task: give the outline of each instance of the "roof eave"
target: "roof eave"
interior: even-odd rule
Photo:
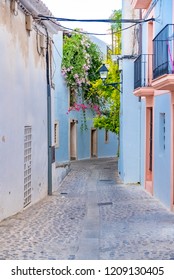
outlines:
[[[42,14],[46,16],[53,16],[51,12],[45,4],[40,0],[29,0],[31,1],[25,0],[19,0],[18,2],[22,4],[30,13],[31,11],[31,13],[33,17],[37,17],[39,15],[37,14]],[[47,20],[43,21],[43,23],[48,29],[52,34],[54,34],[58,33],[58,31],[62,30],[62,28],[54,23],[55,22],[48,21],[50,20]]]

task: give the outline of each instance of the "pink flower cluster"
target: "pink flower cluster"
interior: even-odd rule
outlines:
[[[100,109],[98,105],[94,104],[91,106],[95,112],[99,115],[101,115]]]
[[[73,66],[71,66],[67,68],[63,67],[61,71],[63,76],[64,76],[65,79],[67,77],[67,73],[71,71],[73,68]]]
[[[83,111],[89,108],[90,107],[84,104],[82,104],[74,103],[74,106],[70,107],[67,113],[67,114],[71,112],[72,111],[80,111],[82,108]]]
[[[74,74],[74,78],[77,85],[80,86],[84,83],[86,82],[85,78],[78,77],[80,76],[78,74]]]
[[[84,47],[89,48],[90,45],[87,39],[85,38],[83,38],[81,42],[83,46],[86,46]]]
[[[81,41],[81,45],[83,57],[82,61],[81,70],[78,69],[79,73],[76,72],[75,67],[71,66],[67,67],[62,67],[62,74],[69,84],[79,87],[82,87],[84,83],[85,84],[90,84],[90,82],[88,76],[88,72],[91,66],[90,54],[87,51],[90,45],[89,41],[87,38],[83,37]],[[73,70],[73,71],[70,70],[74,69]]]
[[[95,104],[91,104],[89,105],[74,103],[74,106],[71,106],[68,110],[67,114],[68,114],[72,111],[76,111],[79,112],[81,110],[85,111],[87,109],[92,109],[97,113],[95,114],[101,115],[101,114],[100,110],[99,105]]]
[[[90,69],[90,65],[88,65],[84,64],[83,67],[84,70],[87,71]]]

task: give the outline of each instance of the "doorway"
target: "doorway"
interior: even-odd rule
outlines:
[[[76,160],[77,158],[77,135],[76,122],[75,120],[71,120],[70,123],[70,160]]]
[[[146,181],[145,186],[146,190],[152,194],[153,194],[153,107],[147,107],[146,110]]]
[[[91,128],[91,157],[97,157],[97,129],[93,128]]]

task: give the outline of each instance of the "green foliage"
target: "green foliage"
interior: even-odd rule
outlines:
[[[70,36],[64,36],[63,56],[62,65],[62,73],[73,94],[72,99],[74,104],[69,108],[68,113],[72,110],[78,111],[82,110],[84,121],[82,124],[82,130],[87,128],[85,109],[91,109],[95,112],[94,122],[94,126],[98,128],[104,128],[118,134],[119,132],[119,119],[120,97],[120,91],[110,86],[104,86],[99,76],[98,70],[102,63],[101,54],[96,44],[90,41],[88,37],[77,32],[73,32]],[[109,58],[106,62],[109,71],[106,83],[112,83],[119,82],[119,73],[117,64],[113,63],[109,53]],[[115,53],[119,54],[121,50],[121,23],[111,24],[111,29],[113,33],[115,43],[114,48]],[[121,10],[117,11],[114,11],[111,18],[117,19],[121,19]],[[81,104],[77,103],[75,96],[81,96]]]
[[[101,54],[97,46],[92,42],[90,40],[87,36],[80,34],[76,32],[72,32],[71,36],[64,36],[63,54],[62,67],[62,73],[66,80],[68,86],[69,86],[73,89],[78,90],[79,87],[83,89],[83,92],[88,90],[91,81],[93,81],[100,77],[97,71],[98,67],[100,66],[102,61],[101,58]]]
[[[113,132],[117,134],[119,133],[119,120],[120,98],[120,93],[118,89],[116,89],[112,86],[104,86],[101,81],[97,81],[91,86],[91,91],[96,92],[97,96],[100,101],[100,110],[101,114],[99,116],[99,114],[93,119],[94,127],[101,129],[104,128]],[[108,66],[109,70],[108,77],[106,83],[119,82],[118,65],[114,63],[110,60],[108,60]],[[119,89],[119,84],[118,87]]]
[[[99,77],[99,72],[97,71],[102,62],[101,53],[97,45],[92,42],[88,37],[77,32],[77,30],[69,36],[65,35],[64,38],[63,52],[62,69],[62,73],[67,83],[70,88],[70,95],[71,106],[67,111],[69,112],[73,110],[78,111],[82,111],[83,121],[81,127],[82,131],[87,129],[86,115],[85,113],[86,109],[91,109],[98,113],[99,111],[99,100],[94,95],[90,95],[89,92],[91,87],[91,83],[95,82]]]
[[[113,36],[113,43],[112,41],[113,46],[113,50],[114,54],[120,54],[121,50],[121,20],[122,15],[121,10],[114,10],[110,18],[119,21],[115,23],[112,23],[111,26],[111,31],[113,35],[112,38]]]
[[[121,10],[114,10],[111,16],[110,17],[111,19],[119,21],[119,22],[113,23],[111,24],[111,28],[114,32],[118,32],[116,31],[121,30],[121,18],[122,14]]]
[[[100,101],[104,101],[103,104],[100,104],[101,108],[101,115],[96,116],[93,121],[95,127],[100,129],[104,128],[113,132],[117,134],[119,133],[119,121],[120,99],[120,95],[119,86],[118,84],[118,89],[115,89],[111,86],[104,87],[101,83],[97,82],[93,84],[92,89],[97,95],[98,92],[98,98]],[[120,54],[121,52],[121,21],[120,22],[112,24],[111,26],[111,30],[113,35],[113,48],[114,54]],[[107,63],[109,67],[109,71],[108,76],[106,83],[120,82],[120,76],[119,72],[118,65],[112,62],[110,56],[107,62]],[[121,20],[121,14],[121,10],[115,10],[111,16],[112,19]]]

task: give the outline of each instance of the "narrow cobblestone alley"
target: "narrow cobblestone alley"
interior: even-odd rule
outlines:
[[[0,259],[46,259],[50,260],[71,259],[105,259],[109,260],[114,259],[174,259],[174,214],[165,209],[159,202],[147,193],[138,185],[123,185],[119,180],[116,168],[117,161],[113,158],[106,159],[97,159],[80,161],[76,161],[71,164],[71,171],[60,186],[59,191],[30,207],[21,213],[5,220],[0,223]]]

